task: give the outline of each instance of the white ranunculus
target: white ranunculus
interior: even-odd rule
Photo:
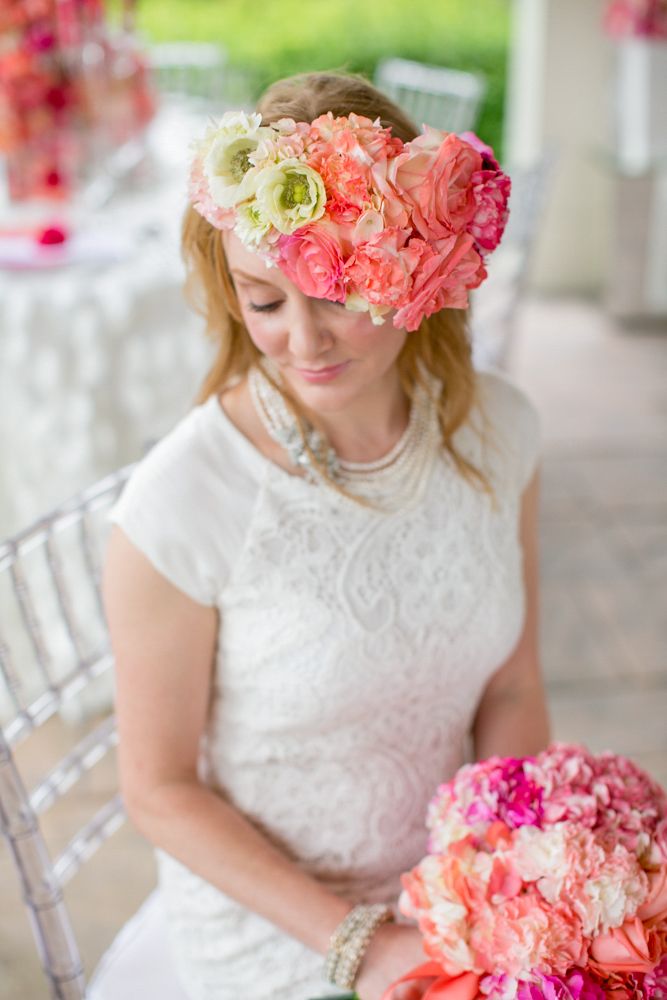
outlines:
[[[202,151],[203,172],[207,179],[212,200],[222,208],[231,208],[254,195],[258,171],[249,158],[274,133],[270,127],[261,127],[261,117],[258,113],[249,115],[244,112],[228,112],[222,117],[217,127],[209,130]]]
[[[255,199],[251,201],[242,203],[237,208],[236,216],[235,233],[248,248],[255,249],[272,226],[270,222],[262,213]]]
[[[258,171],[258,180],[255,193],[258,206],[264,217],[269,219],[274,228],[284,234],[291,234],[301,227],[318,219],[324,214],[326,199],[326,191],[321,176],[313,169],[297,159],[287,159],[272,166],[268,166]]]

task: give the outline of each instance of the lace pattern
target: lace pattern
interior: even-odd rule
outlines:
[[[495,514],[486,497],[470,488],[441,458],[436,464],[419,509],[385,516],[349,504],[279,470],[267,470],[242,554],[219,600],[223,624],[205,761],[206,779],[303,867],[351,900],[396,902],[402,873],[422,858],[426,844],[424,813],[435,788],[462,763],[465,738],[485,683],[518,641],[524,613],[515,502],[505,502]],[[242,989],[256,1000],[305,1000],[320,981],[322,959],[203,882],[163,860],[163,886],[175,899],[172,920],[190,984],[219,958],[219,981],[192,993],[201,1000],[226,1000]],[[242,943],[246,934],[252,942],[247,963]],[[294,992],[303,979],[305,993]]]
[[[484,687],[520,639],[525,609],[518,525],[521,493],[539,452],[539,423],[531,403],[504,377],[482,375],[492,425],[500,432],[489,448],[468,423],[456,434],[459,450],[490,476],[499,504],[461,478],[449,454],[439,450],[410,509],[378,513],[266,461],[229,422],[212,397],[148,456],[112,516],[175,585],[220,608],[221,622],[209,718],[201,755],[201,776],[301,866],[350,901],[397,903],[401,873],[420,861],[426,845],[425,810],[434,791],[463,761],[465,741]],[[323,958],[223,893],[160,850],[156,853],[174,953],[184,986],[194,1000],[302,1000],[336,992],[322,980]]]

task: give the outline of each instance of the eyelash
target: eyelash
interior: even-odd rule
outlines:
[[[279,301],[262,305],[258,305],[251,302],[248,303],[248,306],[251,311],[258,312],[273,312],[283,304]],[[327,302],[331,305],[344,305],[344,303],[338,302]]]
[[[251,302],[247,304],[251,310],[257,312],[272,312],[278,308],[282,303],[278,302],[269,303],[264,305],[257,305]]]

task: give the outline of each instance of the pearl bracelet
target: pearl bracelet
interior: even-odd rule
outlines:
[[[338,926],[331,937],[325,963],[325,975],[332,984],[345,989],[351,989],[355,984],[359,968],[372,936],[381,924],[394,919],[393,909],[385,904],[360,904],[352,909]]]

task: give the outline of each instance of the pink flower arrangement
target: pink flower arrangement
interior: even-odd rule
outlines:
[[[640,37],[660,39],[667,39],[667,0],[609,0],[605,13],[604,23],[606,31],[611,35],[617,37]]]
[[[471,132],[461,136],[424,126],[423,134],[405,144],[377,121],[355,114],[336,117],[330,112],[307,124],[286,118],[264,126],[260,115],[230,111],[195,144],[189,183],[190,201],[215,228],[232,229],[247,247],[263,255],[269,265],[277,265],[306,295],[342,302],[351,309],[368,311],[377,324],[392,310],[394,327],[415,331],[423,319],[444,308],[468,308],[468,293],[487,277],[484,259],[500,242],[507,220],[511,185],[489,148]]]
[[[427,810],[428,853],[414,869],[402,876],[401,913],[418,921],[429,962],[401,979],[433,977],[433,995],[498,1000],[667,1000],[667,846],[665,842],[667,796],[662,788],[628,759],[609,753],[594,755],[582,747],[556,743],[534,758],[493,758],[466,766],[438,789]],[[395,983],[382,1000],[391,1000]]]

